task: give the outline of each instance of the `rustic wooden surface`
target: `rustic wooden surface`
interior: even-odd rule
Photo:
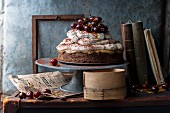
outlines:
[[[28,107],[33,108],[35,107],[42,108],[40,107],[45,108],[60,108],[65,107],[63,108],[77,107],[81,107],[79,108],[86,107],[123,107],[148,106],[165,105],[170,105],[170,91],[167,91],[163,92],[155,94],[139,93],[135,95],[130,97],[126,97],[125,99],[104,100],[98,101],[88,100],[83,98],[83,94],[81,95],[69,97],[63,100],[59,99],[45,100],[27,99],[21,99],[20,102],[20,106],[18,107],[23,108],[21,107],[26,108]],[[19,92],[15,92],[11,97],[10,95],[9,99],[12,99],[14,100],[19,97],[18,96]]]
[[[78,110],[82,109],[85,110],[87,109],[91,111],[92,110],[93,112],[91,113],[94,113],[95,110],[103,109],[106,111],[108,110],[106,109],[111,109],[113,111],[117,109],[126,109],[132,111],[129,113],[135,113],[135,110],[141,110],[143,107],[142,112],[139,113],[145,112],[143,110],[145,110],[149,113],[150,110],[161,107],[165,107],[167,111],[158,111],[155,113],[166,113],[170,110],[169,105],[170,107],[170,91],[166,91],[161,93],[153,94],[140,93],[132,97],[128,97],[124,99],[120,100],[107,100],[97,101],[87,100],[83,98],[83,95],[76,96],[68,98],[64,100],[57,99],[51,100],[46,100],[26,99],[21,99],[21,100],[17,97],[18,93],[18,92],[7,98],[6,102],[4,103],[3,104],[3,111],[6,111],[3,113],[23,113],[23,111],[25,111],[24,113],[30,110],[32,110],[32,112],[35,112],[37,110],[40,112],[46,113],[42,111],[45,110],[46,110],[47,113],[48,109],[50,113],[52,113],[57,110],[62,110],[60,111],[66,110],[66,107],[69,110]],[[104,111],[100,111],[100,113],[104,113]],[[149,111],[144,108],[149,108]],[[128,111],[126,111],[126,113],[130,112]],[[53,112],[50,111],[53,110]]]

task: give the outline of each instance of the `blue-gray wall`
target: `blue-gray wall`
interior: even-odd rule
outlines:
[[[3,29],[4,33],[3,37],[0,37],[0,40],[3,39],[3,44],[0,43],[3,47],[3,55],[1,52],[0,54],[3,58],[3,69],[2,73],[3,79],[2,81],[3,85],[3,91],[5,94],[9,94],[13,93],[16,89],[12,84],[7,78],[9,74],[15,75],[22,74],[28,74],[32,73],[32,19],[32,15],[46,15],[69,14],[85,14],[86,16],[91,15],[100,16],[104,19],[105,24],[109,26],[109,29],[113,37],[121,40],[120,21],[126,21],[130,20],[135,21],[139,20],[143,21],[144,27],[147,28],[151,28],[156,42],[157,46],[159,46],[160,33],[161,29],[161,8],[162,0],[5,0],[4,11],[4,22]],[[45,37],[47,41],[49,37],[55,37],[56,35],[61,36],[60,40],[65,37],[63,36],[68,28],[68,26],[62,27],[65,24],[57,24],[61,26],[60,32],[64,33],[61,35],[56,33],[55,36],[52,35],[48,32],[44,31]],[[55,51],[55,44],[59,43],[58,41],[54,44],[52,44],[54,51]],[[49,26],[47,31],[51,29]],[[56,28],[56,32],[60,29]],[[46,46],[50,49],[51,50],[50,46]],[[51,33],[55,33],[55,30],[54,31]]]
[[[4,14],[4,0],[0,0],[0,92],[2,92],[2,66],[3,60],[2,62],[3,58],[3,54],[2,56],[3,50],[3,45],[2,47],[3,43],[3,22],[4,18],[3,20]]]

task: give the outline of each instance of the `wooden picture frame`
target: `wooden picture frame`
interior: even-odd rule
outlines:
[[[77,14],[73,15],[32,15],[32,58],[33,70],[33,74],[36,74],[38,71],[38,67],[35,63],[35,62],[38,58],[38,33],[39,35],[38,30],[39,28],[38,27],[39,21],[74,21],[80,18],[83,18],[84,16],[84,14]]]

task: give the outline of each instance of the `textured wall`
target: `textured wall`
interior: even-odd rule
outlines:
[[[16,75],[21,74],[27,74],[32,73],[32,49],[31,51],[32,43],[32,15],[42,15],[65,14],[80,14],[101,16],[105,22],[105,24],[109,26],[110,31],[114,38],[121,39],[120,25],[120,21],[126,21],[130,20],[134,21],[138,20],[142,20],[145,28],[151,28],[157,41],[157,45],[159,46],[161,19],[161,0],[129,0],[131,1],[125,0],[5,0],[4,28],[4,57],[3,62],[4,60],[3,71],[3,93],[10,94],[15,91],[14,86],[9,81],[7,77],[10,74]],[[43,37],[48,41],[48,34],[51,34],[45,30],[44,33],[47,37]],[[66,28],[61,27],[60,32],[65,32]],[[48,28],[49,31],[52,28]],[[51,46],[46,46],[49,47]]]
[[[4,9],[4,0],[0,0],[0,93],[2,90],[2,63],[3,55],[2,57],[3,45],[3,23]]]

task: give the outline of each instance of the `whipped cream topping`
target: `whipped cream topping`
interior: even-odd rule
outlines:
[[[81,45],[88,45],[92,44],[97,43],[98,40],[99,42],[99,39],[86,38],[82,38],[80,39],[79,39],[77,43]]]
[[[102,39],[106,38],[107,39],[112,38],[111,34],[109,33],[106,34],[102,33],[89,33],[85,31],[81,31],[76,29],[72,29],[67,32],[67,37],[73,39],[75,36],[79,38],[90,38],[94,39],[95,38]]]
[[[67,37],[69,38],[65,38],[56,48],[60,51],[64,51],[68,53],[72,53],[84,51],[88,51],[103,50],[108,50],[112,51],[119,50],[123,50],[123,46],[122,45],[119,41],[115,41],[112,37],[110,33],[105,33],[107,34],[101,33],[89,33],[85,31],[81,31],[76,29],[72,29],[67,32]]]
[[[65,45],[70,44],[74,43],[74,41],[73,40],[69,38],[65,38],[60,44],[67,44]]]
[[[94,38],[96,37],[92,34],[85,31],[78,31],[77,34],[78,37],[83,38]]]
[[[73,37],[77,35],[78,30],[74,29],[70,30],[67,32],[67,37],[72,39]]]

